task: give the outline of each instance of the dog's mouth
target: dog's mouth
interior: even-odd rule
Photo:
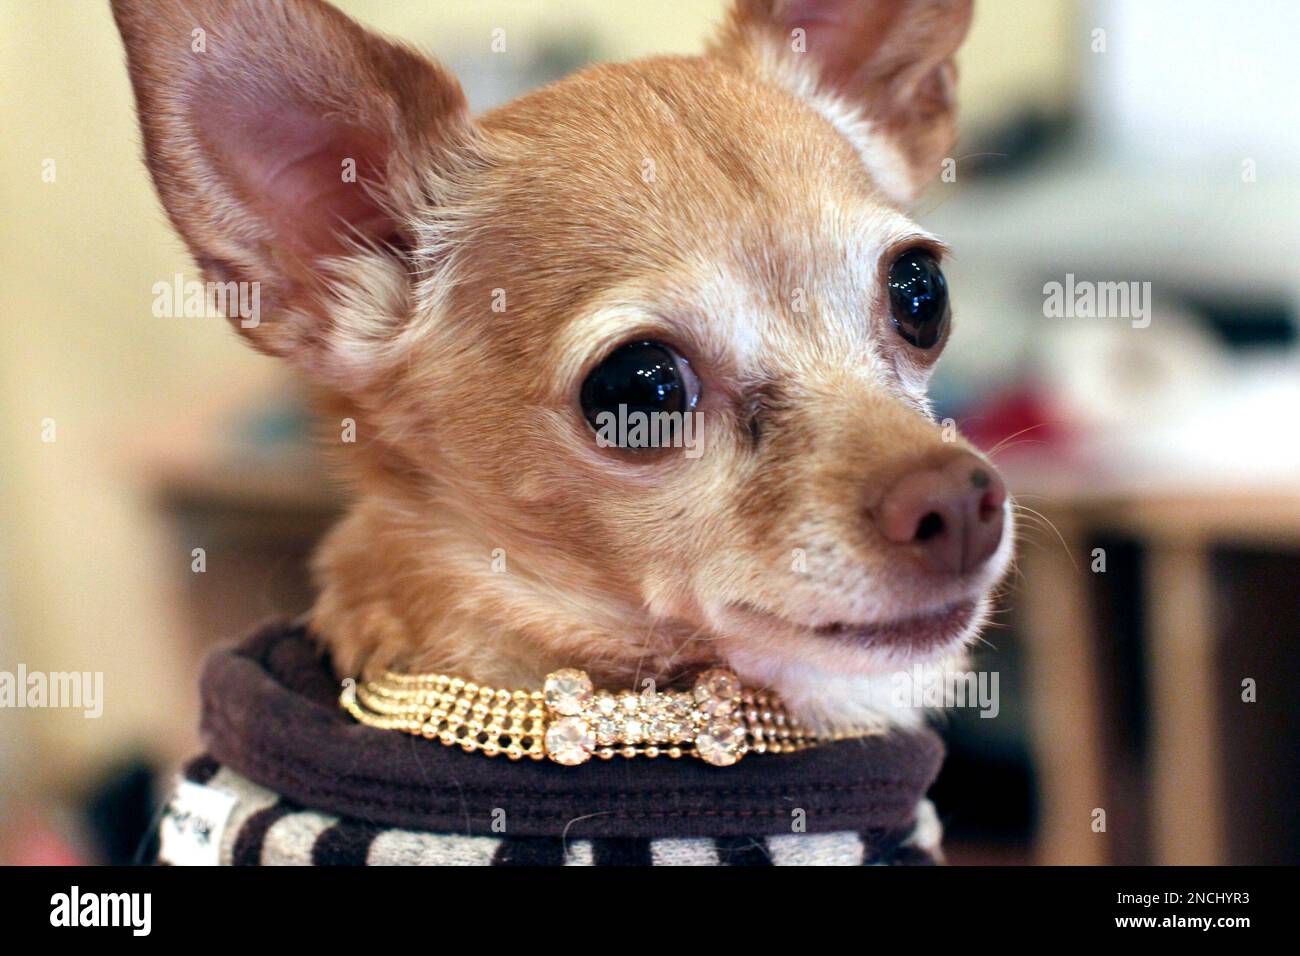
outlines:
[[[836,622],[814,626],[803,624],[751,607],[744,608],[748,613],[760,615],[795,631],[846,644],[888,647],[897,650],[924,652],[955,643],[964,636],[974,620],[978,607],[977,600],[968,599],[910,616],[866,623]]]
[[[837,622],[809,629],[817,635],[843,642],[865,644],[885,644],[894,647],[920,651],[951,643],[963,636],[973,621],[977,606],[975,601],[969,600],[949,605],[936,610],[908,617],[864,624]]]

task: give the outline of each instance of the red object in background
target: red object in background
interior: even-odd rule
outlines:
[[[1043,392],[1030,388],[1018,388],[997,393],[968,407],[959,418],[962,433],[978,448],[999,458],[1014,456],[1029,456],[1063,451],[1071,444],[1073,433],[1064,414],[1054,406]]]
[[[0,833],[0,862],[6,865],[21,866],[81,866],[92,865],[94,861],[88,859],[70,842],[64,837],[52,823],[34,810],[18,810]]]

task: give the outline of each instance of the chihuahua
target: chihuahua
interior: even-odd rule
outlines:
[[[341,676],[397,670],[450,672],[497,686],[536,686],[556,668],[582,667],[600,684],[677,683],[719,664],[783,697],[792,712],[813,726],[916,725],[922,716],[896,700],[887,680],[901,669],[946,667],[977,634],[1012,553],[1010,502],[996,470],[930,410],[926,383],[953,330],[940,242],[901,211],[939,172],[954,138],[954,54],[969,26],[970,0],[736,0],[706,53],[592,67],[474,119],[454,77],[410,48],[374,35],[320,0],[113,0],[139,110],[148,165],[167,212],[209,282],[259,289],[261,320],[233,325],[258,350],[285,359],[305,377],[332,435],[351,419],[356,442],[328,442],[355,489],[355,502],[318,551],[311,628]],[[690,441],[657,441],[626,422],[643,416],[689,416]]]

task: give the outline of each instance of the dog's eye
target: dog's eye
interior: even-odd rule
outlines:
[[[581,389],[581,403],[585,416],[594,428],[600,429],[602,413],[611,413],[617,418],[623,405],[622,414],[668,412],[684,412],[694,408],[699,396],[699,385],[687,361],[666,345],[652,341],[640,341],[619,346],[589,374]]]
[[[902,254],[891,266],[888,279],[892,318],[897,331],[907,342],[921,349],[930,349],[939,342],[948,323],[950,313],[946,281],[935,257],[926,251],[913,249]]]

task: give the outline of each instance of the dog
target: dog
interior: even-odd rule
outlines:
[[[320,0],[214,0],[200,4],[113,0],[139,111],[147,163],[166,211],[209,282],[258,285],[261,320],[231,323],[254,348],[290,363],[312,387],[331,451],[356,498],[313,562],[319,593],[309,624],[339,678],[396,671],[452,673],[489,686],[536,687],[557,668],[582,668],[598,686],[673,685],[718,665],[780,696],[797,719],[828,732],[869,723],[916,728],[924,714],[894,698],[889,680],[901,669],[948,667],[977,636],[1012,554],[1011,503],[995,468],[951,428],[936,422],[925,385],[953,330],[940,240],[910,220],[903,210],[939,173],[955,137],[954,55],[970,24],[970,0],[736,0],[705,53],[594,66],[475,118],[454,76],[406,46],[375,36]],[[633,413],[690,417],[698,440],[689,448],[601,437],[603,424]],[[339,442],[339,423],[351,421],[357,441]]]

